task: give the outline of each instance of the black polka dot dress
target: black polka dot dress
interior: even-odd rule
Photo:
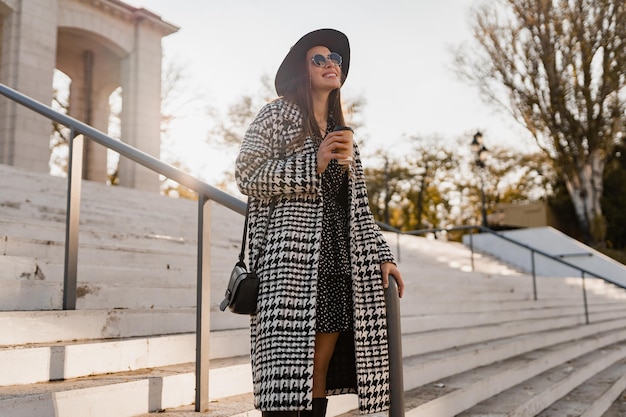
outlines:
[[[348,174],[333,158],[322,175],[323,211],[321,247],[319,264],[316,313],[316,331],[323,333],[343,332],[353,330],[353,310],[352,281],[350,263],[349,239]]]

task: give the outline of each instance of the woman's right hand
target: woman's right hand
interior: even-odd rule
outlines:
[[[317,155],[317,170],[318,174],[323,173],[332,159],[343,160],[350,158],[353,158],[353,132],[350,130],[342,130],[328,133],[320,145]]]

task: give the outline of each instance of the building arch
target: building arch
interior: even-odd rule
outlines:
[[[109,96],[118,87],[122,88],[121,140],[159,158],[160,148],[160,122],[161,38],[175,32],[178,28],[164,21],[158,16],[142,8],[136,8],[117,0],[0,0],[0,13],[2,17],[0,47],[0,82],[46,104],[52,101],[52,78],[55,67],[71,78],[69,115],[107,133],[109,116]],[[50,122],[31,112],[5,100],[0,100],[0,162],[36,171],[48,171]],[[120,184],[137,188],[158,190],[158,175],[121,159],[119,173]],[[84,178],[104,182],[107,178],[105,149],[87,140]]]

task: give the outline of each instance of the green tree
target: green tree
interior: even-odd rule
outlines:
[[[547,157],[542,153],[526,154],[494,146],[490,152],[491,156],[482,169],[476,168],[471,154],[459,152],[463,144],[446,142],[437,137],[426,138],[411,137],[413,148],[402,156],[394,158],[383,152],[383,165],[366,169],[370,205],[376,219],[405,231],[427,228],[444,228],[457,225],[473,225],[481,223],[481,192],[485,193],[486,213],[493,213],[497,203],[516,203],[531,200],[545,199],[554,193],[551,186],[554,176]],[[484,182],[481,191],[481,175]]]
[[[410,149],[397,158],[385,150],[376,152],[382,162],[382,166],[368,167],[365,171],[371,208],[376,219],[405,231],[427,228],[450,226],[453,220],[451,215],[453,204],[450,203],[449,193],[454,187],[448,178],[456,169],[458,162],[454,156],[453,151],[442,145],[443,141],[439,137],[425,138],[415,136],[402,139]]]
[[[375,155],[384,161],[382,167],[365,167],[365,173],[368,191],[369,204],[375,219],[403,230],[409,230],[403,227],[405,220],[402,215],[398,212],[405,194],[403,190],[409,177],[409,171],[406,166],[402,166],[398,160],[385,151],[378,151]]]
[[[504,107],[532,134],[540,148],[549,156],[555,171],[564,183],[587,241],[603,241],[605,224],[601,203],[603,191],[603,174],[607,160],[624,129],[626,105],[623,94],[626,82],[626,3],[620,0],[492,0],[484,3],[473,11],[471,19],[478,49],[459,49],[456,55],[460,74],[479,88],[488,101]]]
[[[427,138],[413,137],[414,147],[408,160],[413,172],[413,186],[408,197],[415,214],[415,229],[450,226],[446,224],[452,207],[446,195],[451,189],[450,174],[457,170],[459,161],[453,150],[445,147],[440,137]]]

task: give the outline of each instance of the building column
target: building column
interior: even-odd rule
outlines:
[[[110,113],[109,97],[116,85],[115,65],[118,61],[104,55],[102,48],[92,49],[86,49],[77,54],[77,59],[73,60],[73,66],[65,65],[71,78],[69,108],[69,115],[85,123],[102,132],[107,133]],[[86,139],[84,149],[83,179],[106,183],[108,179],[107,170],[107,149],[91,140]]]
[[[123,104],[121,122],[121,131],[122,141],[156,158],[160,158],[160,128],[161,74],[161,40],[162,34],[153,27],[150,22],[139,17],[135,22],[135,30],[134,49],[122,63],[122,92]],[[159,190],[159,178],[157,174],[123,157],[120,160],[120,168],[119,173],[120,185],[147,190]]]
[[[2,45],[0,49],[0,82],[46,105],[50,105],[52,101],[52,81],[55,65],[57,26],[57,0],[17,0],[10,2],[5,2],[0,10],[2,14]],[[52,124],[50,120],[28,109],[9,100],[3,99],[0,102],[0,163],[11,165],[38,172],[49,172],[50,151],[49,147]]]

